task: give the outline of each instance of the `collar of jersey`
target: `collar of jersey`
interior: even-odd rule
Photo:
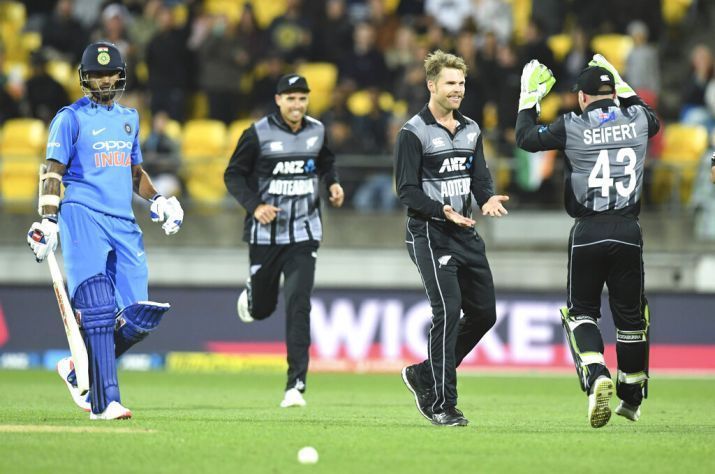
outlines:
[[[601,99],[590,104],[583,112],[584,114],[590,112],[590,111],[598,108],[602,108],[615,107],[616,105],[613,99]]]
[[[423,120],[427,125],[438,124],[435,118],[429,109],[428,104],[426,104],[420,112],[419,114]],[[465,126],[467,122],[465,118],[458,109],[453,112],[455,119],[461,124],[459,125]]]
[[[296,134],[301,132],[306,126],[307,122],[305,116],[303,118],[301,122],[301,128],[295,132],[291,129],[289,125],[284,121],[282,115],[278,112],[270,114],[269,119],[272,121],[278,126],[288,132]]]

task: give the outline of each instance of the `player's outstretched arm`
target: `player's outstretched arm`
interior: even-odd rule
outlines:
[[[147,173],[143,169],[141,165],[132,165],[133,188],[135,193],[151,202],[150,212],[150,216],[153,222],[163,222],[162,227],[166,235],[172,235],[178,232],[183,222],[184,212],[178,200],[174,197],[167,198],[157,192]]]

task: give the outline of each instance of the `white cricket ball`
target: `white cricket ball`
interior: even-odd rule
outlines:
[[[318,462],[319,457],[318,453],[316,449],[310,446],[302,447],[298,452],[298,461],[302,464],[314,464]]]

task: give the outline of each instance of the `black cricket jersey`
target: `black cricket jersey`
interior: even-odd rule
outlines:
[[[565,167],[565,207],[569,215],[576,218],[600,214],[612,214],[636,217],[640,211],[640,201],[643,185],[643,176],[648,139],[657,133],[660,126],[657,115],[637,96],[621,100],[620,106],[610,99],[600,100],[592,103],[580,114],[572,113],[564,114],[548,125],[536,125],[536,113],[533,108],[518,112],[516,131],[517,146],[531,152],[553,149],[564,150],[566,158]]]
[[[408,216],[438,223],[438,227],[454,230],[462,229],[445,219],[443,206],[448,205],[465,217],[472,217],[472,194],[480,208],[494,194],[493,183],[483,153],[481,129],[476,122],[458,112],[454,112],[458,125],[453,135],[435,119],[426,105],[422,110],[405,124],[398,134],[396,148],[395,176],[397,192],[401,202],[408,207]]]
[[[320,211],[319,184],[321,180],[327,188],[338,181],[334,163],[334,154],[327,148],[324,124],[307,115],[300,130],[293,132],[278,113],[273,113],[257,121],[242,134],[225,172],[224,179],[227,189],[247,211],[244,230],[244,240],[252,244],[266,245],[289,244],[311,240],[320,241],[322,237],[322,225]],[[261,203],[271,204],[281,209],[274,221],[265,225],[259,223],[252,215],[256,208]]]

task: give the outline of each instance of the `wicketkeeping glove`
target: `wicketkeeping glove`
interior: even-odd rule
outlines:
[[[537,112],[540,113],[540,102],[550,91],[556,81],[551,70],[536,60],[532,60],[524,66],[521,78],[521,90],[519,102],[519,111],[535,107]]]
[[[167,199],[161,195],[157,195],[152,199],[152,203],[150,209],[150,216],[153,222],[165,222],[162,226],[166,235],[171,235],[178,232],[183,222],[184,212],[178,200],[174,197]]]
[[[597,66],[608,70],[613,75],[614,79],[617,97],[626,98],[636,95],[634,91],[621,77],[619,73],[614,66],[607,61],[605,57],[600,54],[595,54],[592,59],[588,64],[590,66]]]
[[[34,222],[27,234],[27,242],[35,255],[37,262],[42,262],[50,252],[54,252],[57,248],[59,232],[56,217],[44,217],[41,222]]]

